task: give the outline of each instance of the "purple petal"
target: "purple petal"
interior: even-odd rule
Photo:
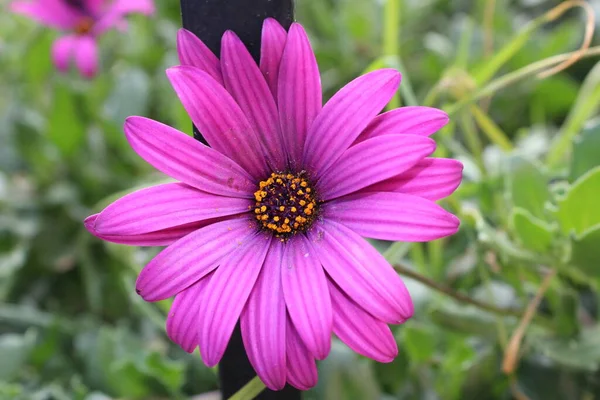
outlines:
[[[314,358],[306,348],[290,319],[287,317],[287,328],[286,332],[287,350],[287,380],[291,385],[300,390],[308,390],[317,384],[318,378],[318,374],[316,364]]]
[[[167,75],[182,103],[196,126],[205,138],[211,147],[234,160],[255,178],[262,179],[270,172],[266,164],[261,144],[253,129],[239,106],[227,91],[204,71],[190,66],[179,66],[167,69]]]
[[[219,59],[215,55],[198,37],[191,32],[185,29],[179,29],[177,36],[177,49],[179,58],[181,65],[189,65],[199,68],[207,73],[220,84],[223,85],[223,81]]]
[[[400,323],[411,317],[413,313],[413,305],[409,294],[401,279],[381,254],[374,249],[368,242],[349,229],[335,222],[325,219],[308,232],[311,243],[327,273],[346,294],[373,316],[385,322],[392,323]]]
[[[152,232],[136,235],[127,236],[119,235],[101,235],[96,232],[94,228],[95,222],[99,214],[95,214],[88,217],[84,222],[86,229],[93,235],[101,239],[109,242],[134,246],[168,246],[187,235],[203,227],[218,221],[211,220],[192,223]]]
[[[409,169],[435,150],[435,142],[429,138],[413,135],[387,135],[367,140],[351,147],[323,174],[317,183],[317,187],[321,200],[330,200],[356,191],[375,183],[397,175]]]
[[[257,374],[270,390],[280,390],[285,386],[286,380],[286,311],[281,284],[281,270],[284,244],[279,241],[275,240],[270,247],[261,271],[247,302],[240,319],[243,342],[249,359]]]
[[[150,0],[115,0],[110,4],[94,26],[93,34],[100,34],[111,28],[115,27],[119,28],[119,26],[123,21],[125,16],[129,14],[136,13],[147,15],[152,15],[155,11],[154,1]]]
[[[82,76],[88,78],[92,78],[96,75],[98,68],[98,50],[95,38],[91,36],[80,36],[74,48],[75,63]]]
[[[274,98],[277,98],[277,84],[281,59],[287,38],[287,31],[273,18],[266,18],[263,23],[261,38],[261,45],[260,68]]]
[[[37,1],[15,1],[10,4],[10,10],[14,13],[25,15],[42,24],[55,28],[67,30],[75,27],[83,15],[74,8],[69,6],[61,0],[41,0]]]
[[[200,313],[203,308],[203,296],[212,274],[209,274],[181,292],[176,295],[169,312],[166,323],[166,328],[167,334],[171,340],[180,346],[185,352],[192,353],[198,345],[198,330]]]
[[[241,245],[251,240],[257,230],[248,218],[241,218],[218,222],[195,231],[184,237],[162,251],[142,269],[136,283],[136,291],[147,301],[157,301],[172,297],[216,268],[225,256],[234,250],[238,250]]]
[[[305,167],[312,171],[315,179],[338,159],[342,154],[355,140],[358,136],[389,101],[396,92],[400,81],[400,75],[397,71],[390,69],[382,69],[364,75],[350,82],[330,99],[316,118],[308,131],[304,151],[304,157]],[[280,75],[280,86],[282,80]]]
[[[431,200],[438,200],[448,196],[453,193],[460,184],[462,179],[463,164],[459,161],[451,159],[439,158],[426,158],[418,163],[412,168],[398,175],[365,188],[362,192],[396,192],[414,195]]]
[[[308,131],[322,107],[322,98],[320,77],[317,62],[306,33],[300,24],[294,22],[290,29],[282,58],[279,72],[277,97],[278,101],[280,123],[286,146],[293,168],[299,169]]]
[[[251,197],[255,187],[250,176],[236,163],[217,151],[206,146],[191,137],[168,126],[152,120],[141,117],[129,117],[125,124],[125,133],[131,146],[141,157],[160,171],[174,178],[199,189],[211,193],[225,196],[242,197]]]
[[[69,69],[71,60],[74,55],[76,45],[78,41],[77,36],[73,35],[67,35],[57,39],[53,44],[52,49],[52,57],[54,64],[59,71],[63,72],[67,72]]]
[[[222,357],[238,319],[254,286],[273,238],[269,235],[255,234],[232,252],[230,256],[222,260],[221,264],[214,274],[204,296],[205,308],[200,318],[199,339],[199,346],[203,361],[207,366],[212,367],[216,365]]]
[[[332,320],[332,308],[325,274],[317,255],[304,235],[299,235],[289,242],[281,272],[281,276],[285,301],[291,320],[307,348],[314,357],[320,360],[325,359],[330,352],[331,344]]]
[[[157,231],[204,220],[247,212],[252,205],[251,201],[247,199],[218,196],[201,191],[181,183],[168,183],[139,190],[123,197],[110,205],[101,212],[95,224],[95,230],[102,235],[119,235],[124,236],[142,234]]]
[[[449,119],[447,114],[441,110],[433,108],[421,106],[408,106],[395,109],[382,114],[373,119],[372,121],[357,139],[357,143],[367,139],[383,135],[394,134],[407,134],[429,136],[436,132],[448,123]]]
[[[332,301],[334,305],[334,313],[333,328],[336,335],[349,347],[356,352],[379,362],[387,363],[392,361],[398,355],[398,347],[393,335],[388,325],[372,316],[360,307],[354,302],[334,284],[329,282]]]
[[[328,203],[323,215],[327,218],[340,222],[362,236],[377,239],[395,241],[422,242],[438,239],[456,233],[459,227],[460,221],[453,215],[432,201],[419,197],[401,193],[379,192],[359,193],[343,197]]]
[[[281,171],[286,168],[286,157],[278,121],[277,105],[261,72],[243,43],[233,32],[227,31],[223,36],[221,46],[221,63],[225,85],[227,89],[245,114],[262,144],[267,162],[272,170]]]

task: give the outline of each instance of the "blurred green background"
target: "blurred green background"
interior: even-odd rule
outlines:
[[[437,155],[458,158],[465,163],[464,182],[454,195],[440,203],[462,219],[461,231],[453,237],[425,244],[375,243],[406,278],[416,305],[415,318],[394,329],[401,355],[391,364],[375,364],[335,341],[330,358],[320,363],[319,386],[305,394],[305,399],[600,399],[600,331],[598,305],[600,266],[600,50],[593,46],[578,63],[548,78],[539,80],[536,75],[568,57],[555,57],[580,47],[587,17],[580,7],[559,16],[547,13],[561,1],[518,0],[297,0],[297,19],[306,26],[317,54],[326,96],[366,70],[388,65],[403,70],[402,88],[394,105],[432,105],[449,111],[451,123],[434,137],[438,142]],[[83,230],[82,219],[125,191],[163,179],[131,151],[122,132],[123,119],[130,115],[148,116],[191,134],[191,124],[164,75],[165,68],[177,64],[175,40],[180,23],[178,1],[157,0],[157,14],[154,18],[133,17],[127,34],[112,32],[101,39],[101,73],[90,82],[75,74],[59,75],[50,62],[50,46],[57,33],[6,12],[7,0],[0,0],[0,317],[0,399],[186,399],[217,389],[216,372],[203,366],[197,354],[188,355],[168,340],[163,327],[169,302],[145,304],[134,291],[135,275],[159,249],[139,249],[101,242]],[[526,309],[536,310],[536,293],[541,301],[533,318],[522,320]],[[524,332],[522,341],[510,341],[516,331]],[[504,356],[519,361],[503,365]],[[599,2],[588,2],[600,14]]]

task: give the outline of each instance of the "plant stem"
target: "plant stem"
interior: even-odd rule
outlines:
[[[266,388],[263,382],[262,382],[257,375],[237,392],[228,399],[230,400],[251,400],[255,398]]]

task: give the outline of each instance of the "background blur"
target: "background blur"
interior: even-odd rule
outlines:
[[[403,70],[402,89],[396,103],[437,106],[450,113],[452,123],[436,135],[439,156],[457,157],[465,163],[464,182],[457,192],[441,204],[462,218],[461,232],[451,238],[426,244],[375,243],[399,270],[416,278],[406,278],[417,308],[414,319],[395,329],[401,355],[387,366],[364,360],[336,341],[330,357],[319,365],[320,383],[305,399],[600,399],[600,326],[598,322],[598,285],[600,281],[600,130],[600,80],[599,47],[592,47],[578,63],[551,77],[539,80],[535,75],[565,59],[557,56],[581,47],[587,16],[580,7],[558,16],[548,12],[561,1],[522,0],[297,0],[297,18],[307,28],[319,61],[326,96],[367,69],[390,66]],[[50,46],[57,33],[6,11],[7,0],[0,0],[0,347],[0,399],[104,399],[109,398],[184,399],[217,389],[216,373],[201,364],[198,354],[187,355],[167,339],[163,326],[169,303],[146,304],[135,293],[134,282],[139,269],[159,249],[139,249],[100,242],[85,231],[81,220],[124,192],[163,179],[131,151],[122,132],[123,119],[130,115],[148,116],[191,134],[191,124],[164,75],[165,68],[177,64],[175,40],[180,21],[178,1],[158,0],[155,18],[133,17],[127,34],[112,32],[101,39],[101,73],[90,82],[75,74],[59,75],[50,63]],[[522,316],[528,307],[534,312],[536,293],[542,303],[530,322]],[[521,330],[524,340],[509,342]],[[599,2],[590,3],[600,15]],[[591,46],[600,44],[598,33]]]

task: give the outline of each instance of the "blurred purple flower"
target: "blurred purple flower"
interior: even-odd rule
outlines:
[[[246,352],[259,377],[270,389],[281,389],[287,382],[302,390],[317,384],[316,359],[324,359],[330,352],[332,332],[357,353],[381,362],[391,362],[399,352],[389,325],[403,323],[414,314],[412,300],[400,277],[379,252],[362,237],[393,241],[429,241],[456,233],[460,221],[434,202],[454,192],[462,177],[462,163],[449,159],[430,158],[436,143],[428,137],[448,122],[448,116],[440,110],[424,107],[406,107],[379,114],[399,88],[400,74],[391,68],[374,71],[350,82],[323,106],[318,66],[303,26],[293,23],[288,34],[276,21],[268,19],[264,24],[260,67],[256,64],[240,39],[230,30],[223,35],[220,61],[194,34],[181,30],[177,41],[182,64],[166,72],[190,117],[211,147],[159,122],[140,117],[129,117],[125,124],[126,137],[135,151],[158,170],[179,181],[150,187],[125,196],[84,221],[87,229],[97,237],[111,242],[142,246],[155,245],[168,246],[141,271],[135,289],[147,301],[158,301],[175,296],[167,321],[167,335],[189,353],[199,347],[204,362],[209,366],[218,364],[239,318]]]
[[[55,41],[52,50],[52,57],[55,65],[62,73],[69,69],[70,63],[74,60],[75,64],[82,75],[88,78],[95,76],[98,68],[98,60],[97,37],[112,28],[122,29],[126,26],[125,21],[125,15],[132,13],[140,13],[148,15],[154,13],[154,5],[153,0],[34,0],[30,1],[15,1],[11,3],[10,8],[14,13],[25,15],[42,24],[68,33]]]

